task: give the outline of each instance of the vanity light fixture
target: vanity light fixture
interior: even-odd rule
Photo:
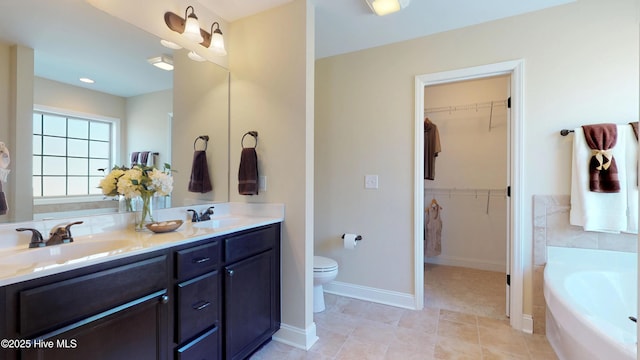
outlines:
[[[212,53],[219,56],[223,56],[228,55],[224,46],[224,38],[218,22],[214,22],[211,26],[210,32],[200,29],[192,6],[188,6],[185,12],[185,19],[172,12],[166,12],[164,16],[165,24],[173,31],[182,34],[189,39],[198,43],[204,47],[210,49]],[[192,13],[188,14],[188,13],[190,8]]]
[[[205,58],[198,54],[194,51],[190,51],[187,55],[190,59],[195,61],[202,62],[206,60]]]
[[[188,6],[185,12],[185,16],[186,22],[185,20],[184,26],[183,35],[190,40],[200,43],[204,40],[202,36],[200,31],[200,27],[197,16],[195,15],[195,11],[193,6]],[[191,9],[191,13],[187,15],[189,9]]]
[[[410,0],[365,0],[373,12],[378,15],[382,16],[396,12],[404,8],[410,4]]]
[[[147,61],[151,64],[161,69],[168,71],[170,71],[174,69],[173,63],[173,59],[170,56],[166,55],[160,55],[160,56],[148,58]]]
[[[167,40],[161,39],[160,42],[163,46],[170,49],[177,50],[182,49],[182,46],[179,45],[173,42]]]
[[[223,56],[227,55],[227,53],[224,44],[224,40],[223,35],[220,29],[220,26],[218,22],[214,22],[211,26],[210,38],[210,42],[209,47],[215,55]],[[217,24],[217,28],[215,30],[213,29]]]

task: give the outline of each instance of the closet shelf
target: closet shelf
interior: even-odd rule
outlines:
[[[492,197],[506,197],[507,193],[505,188],[438,188],[428,188],[424,188],[425,195],[467,196],[484,197],[488,195]]]
[[[447,112],[451,113],[457,111],[466,111],[473,110],[477,111],[483,109],[490,109],[497,108],[501,107],[506,108],[508,104],[508,98],[503,100],[497,100],[460,105],[438,107],[426,108],[425,109],[424,113],[427,114],[443,112]]]

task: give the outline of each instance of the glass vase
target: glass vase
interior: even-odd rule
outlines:
[[[132,204],[134,209],[135,227],[135,231],[147,231],[146,225],[154,222],[153,216],[152,199],[152,194],[142,194],[142,195],[132,200]]]

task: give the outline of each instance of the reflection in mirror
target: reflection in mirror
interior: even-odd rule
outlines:
[[[171,198],[158,202],[159,207],[206,202],[228,202],[228,70],[211,63],[200,64],[189,60],[182,49],[172,54],[176,67],[173,72],[158,69],[147,62],[148,58],[173,52],[162,46],[156,37],[98,10],[82,0],[55,0],[44,2],[37,0],[10,0],[0,13],[0,68],[15,77],[15,82],[1,81],[0,93],[33,94],[30,118],[26,118],[28,112],[0,113],[0,134],[10,134],[2,140],[13,150],[12,157],[23,159],[10,165],[11,171],[3,191],[14,196],[8,214],[0,217],[0,222],[66,217],[118,211],[118,202],[104,196],[96,186],[101,178],[115,165],[131,166],[132,154],[140,156],[148,152],[147,163],[160,167],[169,162],[174,170],[174,192]],[[208,145],[209,168],[213,182],[213,192],[193,195],[185,190],[190,175],[193,137],[206,133],[214,139]],[[11,109],[19,100],[0,100],[0,108]],[[88,85],[77,81],[82,76],[93,78],[96,83]],[[11,127],[23,127],[30,123],[28,131],[13,131]],[[66,129],[70,123],[71,133],[59,134],[58,129]],[[180,95],[174,97],[174,83],[179,87]],[[51,129],[53,122],[63,126]],[[22,69],[13,66],[17,61]],[[89,149],[103,149],[97,153]],[[26,191],[16,190],[22,186]]]

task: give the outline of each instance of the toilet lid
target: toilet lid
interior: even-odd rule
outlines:
[[[320,256],[314,256],[314,272],[315,270],[324,271],[330,271],[338,268],[338,265],[336,261],[332,259]]]

